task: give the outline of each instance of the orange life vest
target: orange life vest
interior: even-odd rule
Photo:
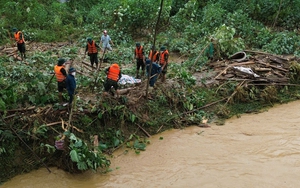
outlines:
[[[88,53],[91,53],[89,54],[93,53],[97,53],[97,49],[95,44],[95,40],[94,42],[93,40],[91,45],[88,41]]]
[[[117,81],[119,80],[120,69],[118,65],[119,64],[112,64],[109,69],[107,76],[107,78],[112,80]]]
[[[158,61],[157,60],[159,52],[157,50],[154,54],[152,58],[152,53],[153,53],[151,49],[148,57],[150,59],[151,59],[152,62]]]
[[[168,51],[169,50],[165,50],[164,52],[160,54],[160,63],[161,65],[165,64],[166,60],[165,58],[165,54],[169,54]]]
[[[61,69],[65,67],[63,66],[61,66],[55,65],[54,69],[56,78],[58,82],[63,82],[61,81],[65,80],[66,77],[62,74]]]
[[[139,49],[136,47],[135,51],[135,55],[140,59],[143,59],[143,48],[141,45]]]
[[[15,40],[18,42],[16,43],[22,44],[20,43],[24,43],[24,39],[22,38],[24,37],[23,35],[21,40],[20,38],[20,34],[22,34],[21,30],[20,32],[19,30],[18,32],[14,34]]]

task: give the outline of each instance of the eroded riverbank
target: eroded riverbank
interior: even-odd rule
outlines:
[[[274,107],[265,112],[258,114],[246,114],[238,118],[234,118],[227,120],[224,126],[218,126],[212,123],[210,128],[203,128],[194,126],[181,130],[170,130],[150,138],[151,144],[147,146],[146,151],[137,156],[133,150],[124,155],[122,149],[114,153],[115,158],[111,160],[113,171],[105,175],[89,172],[78,175],[72,175],[54,168],[50,174],[45,168],[23,175],[17,176],[0,187],[6,188],[11,187],[28,187],[32,188],[63,187],[81,188],[100,187],[195,187],[238,187],[252,187],[300,187],[299,177],[300,171],[300,101],[296,101]]]

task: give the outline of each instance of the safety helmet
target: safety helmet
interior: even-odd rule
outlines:
[[[76,72],[76,69],[72,67],[71,67],[68,72],[71,73],[72,72]]]
[[[67,61],[63,58],[59,58],[58,61],[57,65],[60,66],[61,66]]]
[[[165,51],[166,49],[165,45],[164,47],[163,45],[160,49],[160,51]]]
[[[89,41],[92,41],[92,39],[93,38],[89,37],[88,36],[87,41],[91,42]]]
[[[107,30],[104,30],[103,33],[106,34],[107,34]]]

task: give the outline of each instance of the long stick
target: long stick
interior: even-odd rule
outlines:
[[[26,143],[17,133],[12,127],[12,125],[10,125],[11,130],[15,133],[15,134],[28,148],[39,161],[45,166],[50,173],[51,173],[50,169],[48,168],[46,164],[42,161],[42,159],[35,154],[35,153]]]
[[[46,90],[48,88],[51,82],[55,75],[55,72],[49,81],[46,87]]]
[[[103,61],[106,50],[107,46],[104,48],[104,49],[102,57],[100,61],[99,69],[101,69],[101,65]]]
[[[156,40],[157,30],[158,32],[159,22],[160,20],[161,14],[163,7],[163,0],[161,0],[161,2],[158,16],[155,28],[154,35],[154,39],[152,49],[152,54],[149,70],[147,82],[146,91],[146,98],[148,98],[148,92],[150,80],[152,78],[150,78],[152,67],[153,62],[152,61],[154,54],[154,49]]]

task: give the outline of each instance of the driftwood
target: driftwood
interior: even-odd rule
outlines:
[[[151,135],[144,129],[140,126],[141,125],[136,124],[146,135],[147,137],[151,137]]]
[[[289,69],[290,65],[287,57],[289,56],[282,57],[275,55],[263,52],[244,50],[247,52],[258,53],[250,57],[250,61],[246,62],[235,63],[235,62],[228,60],[213,62],[212,61],[209,65],[210,68],[215,70],[216,74],[212,79],[221,83],[225,81],[247,81],[247,83],[254,82],[257,84],[261,83],[265,85],[270,84],[268,85],[272,85],[275,83],[279,83],[287,85],[289,81]],[[294,60],[300,63],[300,59],[294,57],[293,61]],[[222,70],[219,69],[222,68]]]
[[[267,63],[265,63],[260,60],[258,60],[258,64],[259,63],[268,67],[270,67],[286,72],[288,72],[288,70],[278,67],[277,67],[273,65],[271,65]]]
[[[17,109],[7,110],[7,112],[23,112],[33,110],[37,107],[34,106],[32,106],[30,107]],[[5,111],[0,110],[0,113]]]
[[[289,61],[290,60],[283,57],[276,55],[265,52],[257,51],[249,50],[245,50],[245,52],[253,53],[257,54],[261,54],[271,56],[276,57],[283,60]]]
[[[245,65],[255,64],[255,62],[253,61],[247,61],[249,62],[237,63],[229,64],[223,71],[218,74],[215,78],[216,79],[221,75],[225,73],[228,69],[234,66],[238,66]]]

